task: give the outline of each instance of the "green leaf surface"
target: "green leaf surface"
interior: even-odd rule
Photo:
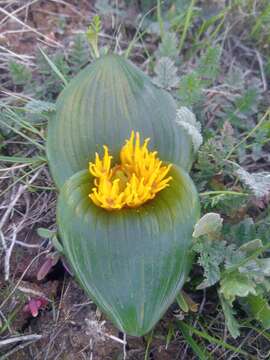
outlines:
[[[223,220],[219,214],[215,213],[207,213],[199,220],[195,226],[193,234],[193,238],[197,238],[204,235],[211,237],[209,238],[218,237],[221,231]]]
[[[176,301],[179,306],[181,310],[187,313],[189,310],[189,306],[185,299],[185,298],[181,291],[176,297]]]
[[[169,93],[156,87],[149,78],[129,61],[117,55],[106,55],[88,66],[75,77],[63,91],[57,101],[55,118],[49,119],[47,149],[47,153],[52,174],[57,186],[61,187],[68,178],[77,172],[88,167],[88,162],[94,160],[95,152],[101,152],[104,144],[108,146],[116,161],[118,158],[120,149],[126,139],[130,136],[131,130],[139,131],[143,138],[150,138],[150,150],[157,150],[161,160],[170,162],[189,170],[192,162],[193,153],[191,140],[185,129],[178,126],[175,121],[176,117],[176,103]]]
[[[40,51],[43,56],[52,70],[64,84],[66,86],[68,83],[67,79],[65,77],[58,68],[55,64],[46,54],[40,47],[39,49]]]
[[[237,272],[226,274],[221,280],[220,286],[221,285],[220,291],[223,295],[225,299],[229,301],[231,303],[235,300],[236,296],[243,297],[245,297],[250,294],[256,295],[256,289],[255,291],[256,284],[246,274],[242,274],[236,271]]]
[[[196,355],[199,360],[208,360],[212,359],[212,357],[206,350],[202,348],[203,347],[199,344],[192,338],[192,334],[189,329],[184,322],[180,321],[177,322],[179,323],[177,323],[184,337],[188,344]]]
[[[164,57],[168,57],[173,59],[177,57],[179,51],[178,48],[178,42],[176,34],[171,32],[165,32],[163,38],[162,36],[161,42],[158,47],[157,54],[156,52],[157,58]]]
[[[220,265],[224,260],[226,244],[224,241],[217,241],[215,242],[204,239],[195,243],[192,249],[198,253],[199,253],[198,263],[203,267],[204,271],[204,276],[205,278],[203,282],[197,286],[197,289],[202,289],[213,285],[219,281],[220,277]]]
[[[88,196],[93,185],[93,179],[87,170],[77,173],[68,180],[60,193],[57,210],[57,220],[64,253],[78,279],[88,294],[116,325],[124,332],[130,335],[143,335],[150,331],[174,300],[182,286],[190,267],[191,259],[190,249],[193,228],[199,216],[199,206],[197,193],[192,181],[184,170],[174,166],[169,173],[173,178],[169,187],[161,191],[154,199],[135,209],[123,209],[119,211],[107,211],[94,205]]]
[[[268,302],[263,296],[259,295],[249,295],[245,300],[245,301],[248,305],[248,309],[251,314],[256,320],[260,321],[265,329],[269,329],[270,327],[270,306]]]
[[[241,349],[241,347],[236,347],[218,338],[214,337],[210,335],[205,331],[201,331],[197,329],[191,325],[185,322],[181,321],[182,325],[184,324],[185,327],[189,330],[191,334],[193,333],[201,338],[205,339],[206,340],[211,344],[216,344],[223,348],[235,352],[233,353],[241,354],[246,357],[244,358],[246,359],[258,359],[254,356],[252,356],[246,352]],[[180,321],[176,320],[177,325],[179,326]]]
[[[229,302],[224,299],[224,297],[220,295],[220,300],[225,318],[226,325],[230,333],[233,338],[237,338],[240,334],[240,332],[239,330],[240,326],[235,317],[234,316],[234,310]]]
[[[172,60],[168,57],[161,57],[157,62],[154,69],[156,75],[153,79],[153,82],[158,86],[162,88],[167,89],[176,88],[179,82],[179,78],[177,75],[177,68]]]
[[[200,122],[196,120],[196,117],[194,113],[189,109],[187,107],[181,106],[177,111],[177,121],[176,119],[177,124],[183,127],[188,133],[191,138],[193,146],[194,152],[196,153],[202,144],[203,142],[202,131]]]
[[[26,103],[25,108],[24,108],[26,112],[29,112],[33,114],[41,115],[45,113],[55,112],[55,104],[51,102],[33,99]]]
[[[55,231],[49,230],[50,229],[40,227],[40,228],[37,229],[37,234],[41,237],[46,239],[50,239],[55,235]]]

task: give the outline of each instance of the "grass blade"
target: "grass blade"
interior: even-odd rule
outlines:
[[[182,321],[178,321],[177,323],[186,341],[193,351],[198,357],[199,360],[205,360],[212,359],[212,358],[209,353],[208,355],[205,350],[203,350],[201,346],[194,340],[190,334],[190,330],[188,326],[183,322]]]
[[[52,61],[40,47],[39,49],[40,51],[51,68],[59,78],[63,82],[66,87],[68,83],[68,82],[64,76],[59,70],[56,66]]]
[[[185,20],[183,32],[180,41],[179,48],[179,52],[181,53],[186,37],[188,29],[190,28],[190,23],[193,11],[195,0],[192,0],[188,9],[187,12]]]
[[[202,338],[203,338],[212,344],[216,344],[224,348],[225,349],[233,351],[235,353],[243,355],[247,358],[253,359],[255,360],[256,358],[244,351],[236,347],[210,335],[204,331],[201,331],[182,321],[177,320],[177,324],[180,328],[181,330],[181,324],[183,325],[184,323],[184,327],[192,333],[193,333]]]

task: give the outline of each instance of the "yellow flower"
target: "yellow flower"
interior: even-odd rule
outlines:
[[[157,157],[158,153],[149,151],[148,144],[150,139],[146,139],[142,146],[140,143],[140,136],[138,132],[132,131],[130,137],[122,148],[120,154],[120,163],[111,168],[111,164],[112,156],[109,155],[108,147],[104,145],[104,155],[102,160],[96,152],[95,163],[89,163],[89,171],[95,177],[93,189],[89,196],[94,203],[98,206],[108,210],[119,210],[125,207],[135,208],[154,198],[157,193],[169,185],[169,181],[173,178],[171,176],[167,176],[171,168],[171,165],[163,166],[161,160]]]

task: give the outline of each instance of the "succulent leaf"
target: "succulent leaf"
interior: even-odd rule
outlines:
[[[116,160],[121,146],[132,130],[140,132],[143,138],[151,138],[151,148],[158,150],[161,159],[176,164],[189,171],[193,157],[192,142],[186,131],[175,123],[176,113],[176,104],[170,94],[154,85],[149,77],[127,60],[117,55],[107,55],[100,58],[80,72],[64,89],[57,101],[55,117],[49,121],[48,131],[47,152],[51,171],[56,184],[60,188],[68,178],[77,172],[88,167],[88,162],[94,160],[95,152],[100,152],[104,144],[110,148]]]
[[[190,267],[191,259],[190,248],[192,241],[192,234],[194,226],[199,217],[199,206],[197,192],[188,174],[177,166],[173,166],[170,172],[172,179],[170,186],[164,189],[152,200],[137,208],[127,208],[120,211],[108,211],[96,206],[88,197],[89,192],[93,184],[93,178],[88,171],[81,171],[72,176],[65,184],[60,193],[57,210],[57,221],[65,255],[79,281],[88,294],[118,327],[127,334],[139,336],[149,332],[174,300],[182,286]]]

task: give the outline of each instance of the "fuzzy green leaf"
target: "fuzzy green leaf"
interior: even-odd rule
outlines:
[[[222,308],[225,318],[226,325],[230,333],[233,338],[237,338],[240,334],[240,332],[239,330],[240,326],[234,316],[234,311],[231,305],[228,301],[225,300],[223,296],[220,296],[220,300],[221,302]]]
[[[193,106],[193,105],[198,103],[202,100],[203,94],[203,86],[202,82],[200,78],[196,72],[188,74],[187,74],[182,77],[180,82],[179,89],[179,93],[181,104],[181,105],[186,106]]]
[[[201,289],[214,285],[220,280],[220,266],[224,260],[226,243],[224,241],[214,242],[207,240],[201,240],[203,241],[196,242],[193,247],[193,250],[199,253],[198,263],[203,267],[205,280],[196,288]]]
[[[41,115],[45,113],[55,112],[55,104],[51,102],[32,99],[26,104],[24,109],[28,112],[32,113],[33,114]]]
[[[177,111],[177,115],[176,122],[186,130],[191,137],[194,151],[196,153],[202,144],[203,140],[201,133],[201,124],[197,121],[195,116],[193,112],[186,107],[181,106]]]
[[[179,78],[177,75],[177,69],[173,62],[170,58],[166,57],[161,57],[157,62],[154,70],[156,74],[157,75],[153,78],[153,82],[157,85],[165,89],[169,89],[177,87],[177,86],[179,82]]]
[[[9,64],[9,69],[12,80],[15,85],[25,85],[31,81],[32,77],[32,75],[30,69],[26,66],[24,64],[18,63],[14,61],[10,61]]]
[[[165,33],[160,44],[159,45],[157,53],[158,57],[164,57],[175,58],[178,54],[179,50],[178,49],[178,41],[175,33],[167,32],[165,32]]]

